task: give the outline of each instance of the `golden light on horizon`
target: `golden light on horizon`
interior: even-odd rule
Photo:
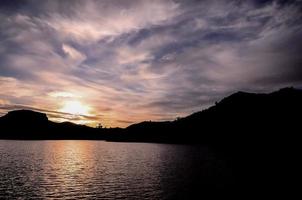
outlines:
[[[75,100],[65,101],[61,109],[59,109],[60,112],[69,113],[69,114],[78,115],[89,115],[89,114],[91,110],[90,106],[85,105],[79,101]]]

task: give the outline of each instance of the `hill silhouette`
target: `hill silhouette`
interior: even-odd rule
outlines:
[[[210,108],[171,122],[144,122],[127,127],[118,137],[113,137],[112,140],[129,141],[146,141],[176,143],[201,144],[209,147],[215,154],[216,159],[220,159],[227,163],[233,173],[231,180],[233,183],[233,187],[226,189],[232,193],[241,193],[250,196],[262,193],[267,194],[274,194],[284,191],[291,191],[295,186],[291,184],[294,178],[300,171],[299,156],[300,158],[301,146],[300,142],[301,124],[300,118],[302,111],[302,90],[291,88],[283,88],[278,91],[267,94],[258,94],[242,92],[235,93],[223,99]]]
[[[93,128],[68,122],[58,123],[50,121],[45,114],[27,110],[12,111],[0,118],[0,139],[84,139],[92,139],[114,141],[137,142],[152,142],[198,144],[207,146],[214,152],[216,159],[225,160],[233,173],[233,180],[236,190],[246,191],[264,189],[268,194],[271,187],[273,192],[284,190],[287,185],[290,187],[291,178],[296,177],[296,173],[300,171],[298,166],[301,149],[300,139],[301,127],[300,117],[302,112],[302,90],[291,88],[283,88],[278,91],[266,94],[260,94],[241,92],[234,93],[207,109],[174,121],[158,122],[147,121],[132,125],[124,129],[115,129]]]
[[[261,137],[261,140],[278,137],[276,132],[285,131],[283,132],[293,131],[299,125],[298,117],[301,113],[302,109],[301,103],[302,97],[302,91],[294,88],[284,88],[275,92],[267,94],[260,94],[241,92],[235,93],[223,99],[210,108],[204,110],[174,121],[158,122],[147,121],[132,125],[126,128],[120,135],[120,137],[111,138],[130,141],[149,141],[179,143],[213,143],[217,144],[219,142],[223,143],[227,140],[236,140],[240,139],[257,140]]]
[[[104,139],[102,132],[93,128],[83,125],[79,125],[69,122],[56,123],[56,122],[49,121],[46,114],[33,111],[29,110],[17,110],[15,111],[10,111],[4,116],[0,118],[0,131],[1,129],[0,138],[3,139],[21,139],[25,140],[46,139]]]
[[[279,137],[274,131],[295,132],[294,128],[298,127],[299,119],[302,109],[301,103],[302,97],[302,91],[294,88],[283,88],[278,91],[267,94],[260,94],[241,92],[234,93],[207,109],[174,121],[158,122],[147,121],[131,125],[124,129],[116,128],[112,129],[98,128],[94,128],[67,122],[60,123],[49,121],[46,114],[28,110],[22,110],[10,111],[4,116],[0,118],[0,139],[96,139],[118,141],[131,141],[154,142],[177,143],[195,143],[214,144],[223,143],[227,140],[231,140],[248,139],[249,141],[258,140],[261,136],[261,140]]]

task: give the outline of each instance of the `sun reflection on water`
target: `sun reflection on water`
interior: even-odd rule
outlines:
[[[25,195],[29,199],[129,199],[133,200],[150,199],[169,199],[170,195],[179,191],[186,193],[185,189],[191,184],[191,180],[197,178],[198,182],[204,180],[203,174],[208,172],[207,166],[210,166],[205,155],[206,151],[197,147],[192,147],[180,145],[147,144],[143,143],[117,143],[98,141],[0,141],[0,199],[24,199]]]
[[[44,180],[46,185],[55,186],[55,193],[63,195],[61,197],[67,196],[76,191],[86,191],[85,182],[93,177],[93,171],[94,163],[92,158],[91,160],[90,143],[86,141],[60,141],[52,142],[50,141],[46,147],[46,156],[51,156],[51,158],[45,158],[46,163],[43,169],[46,170],[44,174]]]

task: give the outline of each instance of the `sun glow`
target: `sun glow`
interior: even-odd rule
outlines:
[[[75,115],[89,115],[89,113],[91,109],[90,107],[82,104],[81,102],[77,101],[65,101],[63,107],[59,110],[62,112],[63,112]]]

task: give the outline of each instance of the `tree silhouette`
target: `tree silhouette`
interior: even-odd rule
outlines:
[[[99,124],[95,127],[100,129],[103,128],[102,124],[101,123],[97,123]]]

